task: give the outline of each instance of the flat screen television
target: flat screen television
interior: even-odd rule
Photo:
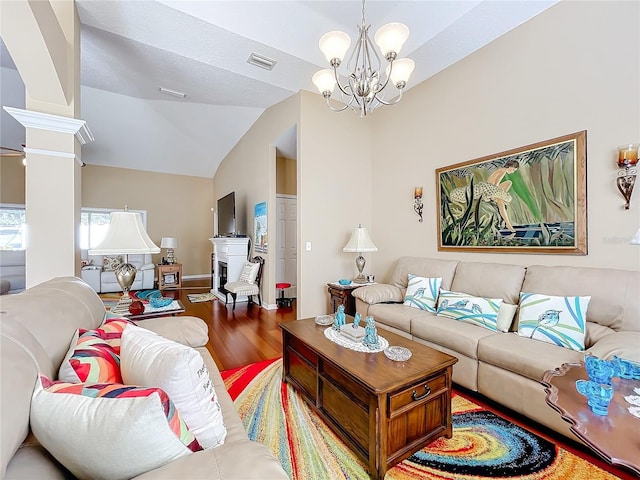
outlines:
[[[218,224],[218,235],[224,237],[232,237],[237,235],[236,226],[235,203],[235,191],[217,200]]]

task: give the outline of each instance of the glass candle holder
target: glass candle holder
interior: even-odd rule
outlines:
[[[618,147],[618,167],[623,168],[637,165],[638,159],[638,152],[640,144],[636,143],[630,144],[622,145]]]
[[[617,368],[615,362],[607,360],[601,359],[593,355],[586,355],[584,359],[585,365],[585,369],[590,380],[598,384],[611,385],[612,377],[616,374]]]

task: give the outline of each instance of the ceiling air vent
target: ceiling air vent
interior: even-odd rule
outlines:
[[[248,58],[247,63],[268,70],[272,70],[276,63],[276,60],[252,52]]]

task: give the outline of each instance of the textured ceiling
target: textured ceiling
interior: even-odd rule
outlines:
[[[221,161],[265,109],[304,89],[316,91],[310,80],[314,72],[327,65],[317,45],[320,36],[330,30],[343,30],[354,39],[361,20],[362,4],[358,1],[228,1],[75,0],[82,25],[82,118],[86,120],[97,141],[83,148],[83,159],[86,163],[179,174],[212,177]],[[396,21],[405,23],[410,29],[410,36],[400,55],[413,58],[417,66],[407,88],[411,88],[553,5],[557,0],[481,0],[469,1],[443,0],[439,1],[369,1],[366,5],[366,18],[372,32],[385,23]],[[248,64],[247,60],[252,51],[278,61],[271,72]],[[295,157],[295,135],[288,134],[274,140],[285,154]],[[160,93],[159,86],[186,93],[186,98],[176,98]],[[3,45],[2,66],[12,65]]]

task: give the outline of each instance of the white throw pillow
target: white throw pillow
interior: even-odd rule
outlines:
[[[404,300],[404,305],[435,313],[436,309],[436,304],[440,287],[442,281],[442,277],[434,278],[428,278],[417,276],[412,274],[408,274],[408,284]]]
[[[493,331],[498,331],[497,324],[498,313],[503,302],[503,299],[496,299],[477,297],[463,293],[441,290],[438,299],[437,315],[448,317],[457,320],[483,327]]]
[[[93,384],[53,382],[42,375],[36,382],[31,404],[30,425],[35,436],[45,449],[49,452],[76,477],[80,479],[113,480],[128,479],[157,468],[202,448],[189,430],[166,393],[157,388],[146,388],[116,384]]]
[[[521,292],[519,304],[518,335],[543,341],[581,352],[585,349],[586,319],[586,313],[591,296],[571,296],[563,297]]]
[[[259,263],[245,262],[240,277],[239,281],[250,283],[252,284],[255,283],[258,273],[260,265]]]
[[[226,430],[221,409],[207,368],[201,355],[192,348],[164,338],[148,330],[129,324],[122,334],[121,347],[121,371],[124,382],[129,384],[159,387],[165,391],[175,404],[185,422],[203,448],[217,447],[225,442]]]
[[[503,332],[509,332],[511,326],[513,322],[513,319],[517,310],[517,305],[508,304],[503,302],[499,310],[497,318],[497,330]]]

